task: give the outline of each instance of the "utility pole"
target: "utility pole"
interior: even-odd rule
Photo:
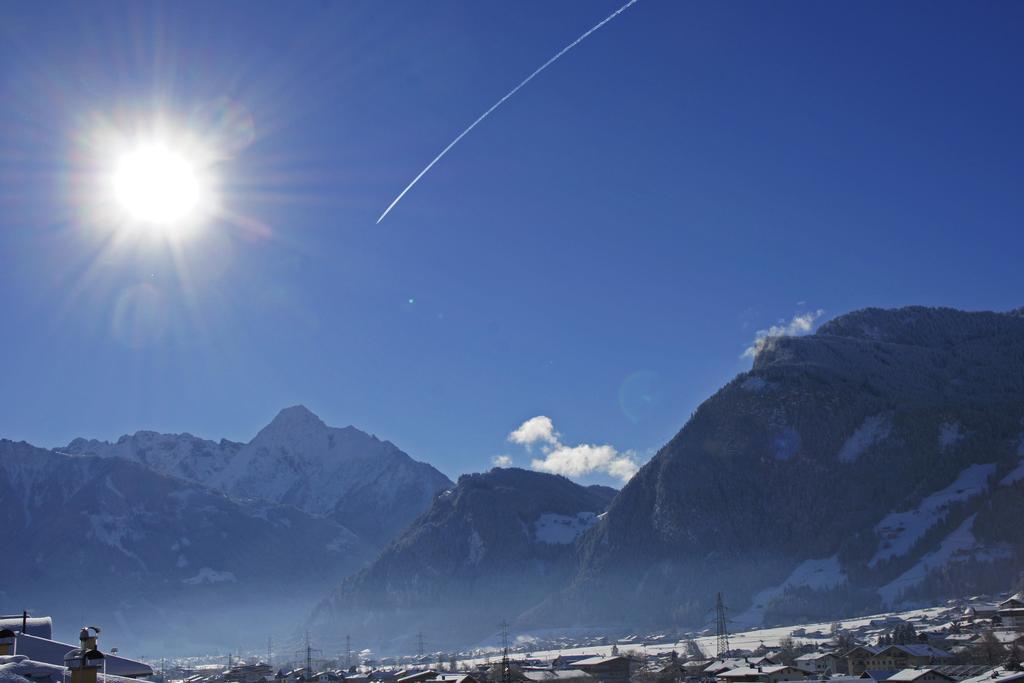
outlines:
[[[346,634],[346,671],[351,669],[352,663],[352,656],[350,636]]]
[[[267,665],[272,667],[272,638],[268,634],[267,643]]]
[[[424,649],[425,651],[424,642],[424,638],[421,630],[418,634],[418,658],[421,659],[424,655]]]
[[[727,655],[730,650],[726,616],[726,610],[723,601],[721,591],[716,596],[716,621],[717,649],[716,656],[720,658]]]

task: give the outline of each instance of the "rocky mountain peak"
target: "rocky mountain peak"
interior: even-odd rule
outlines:
[[[280,435],[295,435],[326,431],[328,427],[319,417],[302,404],[288,407],[281,410],[268,425],[261,430],[256,439],[269,434]]]

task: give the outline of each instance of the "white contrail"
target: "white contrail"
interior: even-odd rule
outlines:
[[[502,104],[563,55],[639,0],[630,0],[621,7],[581,35],[575,40],[562,49],[523,80],[475,120],[450,143],[413,179],[391,203],[378,219],[376,224],[379,224],[412,187],[450,150],[467,134]]]

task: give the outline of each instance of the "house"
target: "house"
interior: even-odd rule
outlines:
[[[906,645],[857,646],[846,654],[848,670],[851,675],[859,675],[868,670],[899,670],[944,663],[952,657],[949,653],[927,644],[908,644]]]
[[[436,679],[439,674],[435,671],[431,670],[426,670],[424,671],[410,672],[403,676],[399,677],[396,681],[396,683],[422,683],[429,680]]]
[[[833,652],[817,652],[800,655],[794,661],[794,666],[805,671],[818,674],[823,673],[835,673],[845,668],[845,659]]]
[[[628,683],[632,675],[639,667],[638,661],[628,656],[617,655],[606,657],[593,657],[575,662],[575,667],[590,675],[596,681],[602,683]]]
[[[951,678],[955,681],[963,681],[964,679],[971,678],[987,673],[993,669],[992,665],[976,664],[944,665],[933,667],[934,670]]]
[[[715,677],[721,673],[733,669],[769,665],[776,665],[769,655],[764,656],[725,658],[714,660],[703,669],[703,673],[708,677]]]
[[[712,664],[711,660],[699,659],[697,660],[691,660],[684,662],[679,665],[683,675],[686,679],[695,678],[700,678],[705,669]]]
[[[992,623],[998,623],[999,627],[1010,630],[1024,630],[1024,607],[1002,607],[1002,602],[1000,607]]]
[[[969,603],[964,609],[964,617],[971,621],[987,619],[993,618],[999,609],[997,605],[990,603],[974,602],[976,603]]]
[[[566,669],[573,668],[578,661],[595,657],[595,655],[587,654],[580,655],[560,655],[551,662],[554,669]]]
[[[717,676],[717,680],[723,683],[777,683],[781,681],[794,681],[807,679],[811,674],[795,667],[780,665],[768,665],[770,666],[742,667],[722,672]]]
[[[533,670],[525,670],[523,673],[528,680],[537,683],[545,683],[549,682],[558,683],[589,683],[593,680],[593,676],[579,669],[537,669]]]
[[[269,681],[275,677],[273,670],[269,665],[262,663],[256,664],[243,664],[235,666],[224,673],[223,680],[227,683],[260,683],[263,681]]]
[[[1020,631],[1006,630],[1001,630],[997,631],[993,631],[992,634],[998,642],[1007,647],[1013,647],[1024,648],[1024,632]]]
[[[899,671],[888,677],[887,682],[898,683],[921,683],[925,682],[936,683],[954,683],[954,678],[929,668],[907,668]]]
[[[998,609],[1015,609],[1024,608],[1024,592],[1019,592],[998,604]]]

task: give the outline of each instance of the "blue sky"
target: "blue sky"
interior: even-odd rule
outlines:
[[[675,433],[701,401],[751,362],[740,357],[757,330],[819,308],[827,318],[858,307],[921,304],[1000,310],[1022,305],[1024,121],[1024,5],[1017,3],[695,3],[642,0],[549,68],[474,130],[413,189],[380,226],[373,222],[393,198],[446,143],[525,76],[621,3],[593,2],[7,3],[0,9],[0,293],[0,435],[53,447],[78,436],[109,438],[144,428],[247,440],[283,406],[302,402],[332,425],[359,425],[454,476],[487,468],[496,454],[526,466],[531,457],[506,437],[529,417],[549,416],[562,444],[610,444],[643,460]],[[110,229],[84,208],[83,177],[96,172],[94,128],[136,125],[160,115],[186,129],[198,110],[226,99],[256,133],[250,145],[215,167],[225,213],[173,246],[155,239],[109,249]]]

